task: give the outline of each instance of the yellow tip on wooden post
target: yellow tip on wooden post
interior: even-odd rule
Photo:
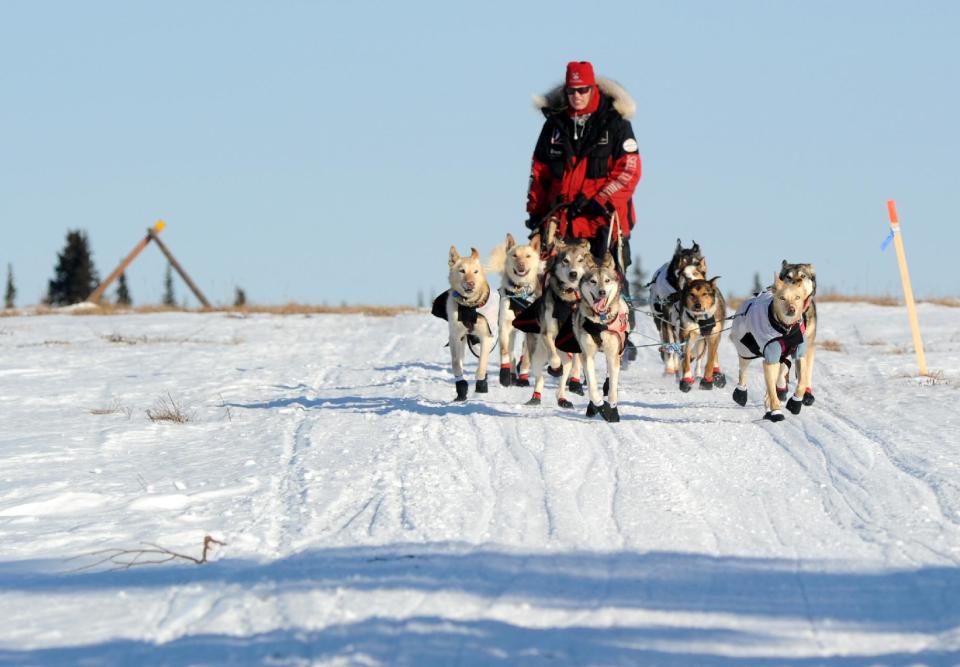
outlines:
[[[160,232],[165,228],[166,224],[163,220],[158,220],[152,229],[156,232]]]

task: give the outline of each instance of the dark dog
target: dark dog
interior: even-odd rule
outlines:
[[[676,374],[679,362],[679,358],[675,348],[678,338],[679,308],[677,304],[680,292],[688,281],[694,279],[705,279],[707,270],[706,263],[698,244],[694,241],[690,248],[684,248],[679,237],[672,259],[655,271],[650,284],[650,303],[661,341],[661,357],[664,363],[664,374]]]

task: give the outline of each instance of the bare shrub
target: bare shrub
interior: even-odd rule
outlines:
[[[817,344],[817,348],[823,350],[834,352],[845,352],[844,346],[839,342],[835,340],[829,339],[828,340],[818,341]]]
[[[223,340],[203,339],[186,337],[182,338],[167,336],[131,336],[117,333],[100,336],[107,342],[130,345],[147,344],[162,344],[166,343],[171,344],[211,344],[238,345],[243,342],[243,338],[236,336]]]
[[[914,373],[904,372],[898,374],[897,378],[908,379],[915,381],[921,386],[928,386],[951,385],[952,383],[942,370],[930,371],[925,375],[919,375]]]
[[[149,419],[154,422],[163,421],[167,421],[177,423],[186,423],[193,420],[193,415],[184,410],[181,403],[177,402],[169,394],[165,397],[160,397],[152,409],[147,409],[146,413]]]
[[[93,415],[106,415],[122,413],[130,420],[133,411],[132,407],[122,405],[116,398],[111,405],[103,408],[93,408],[89,409],[89,413]]]
[[[227,544],[206,534],[203,541],[201,557],[196,557],[174,551],[152,543],[143,543],[146,548],[130,549],[107,549],[93,552],[73,558],[96,558],[96,561],[70,571],[77,572],[93,569],[102,566],[107,566],[109,570],[124,570],[139,566],[164,564],[178,559],[187,561],[199,565],[207,563],[209,551],[213,545],[225,546]]]
[[[929,299],[924,299],[920,302],[950,307],[954,307],[955,308],[960,307],[960,299],[956,298],[933,298]]]

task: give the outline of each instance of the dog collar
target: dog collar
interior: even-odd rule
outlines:
[[[510,296],[526,300],[534,294],[535,290],[529,285],[518,285],[508,278],[505,290]]]
[[[469,303],[458,291],[452,291],[452,296],[457,303],[464,306],[477,309],[481,308],[486,305],[490,295],[489,285],[487,285],[486,291],[481,300],[477,303]]]

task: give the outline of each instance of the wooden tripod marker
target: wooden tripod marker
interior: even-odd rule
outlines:
[[[888,200],[887,205],[890,222],[891,231],[896,250],[903,291],[908,312],[920,376],[928,375],[924,351],[911,284],[908,272],[898,216],[894,200]]]
[[[147,230],[147,234],[134,248],[113,272],[94,291],[86,300],[92,303],[99,304],[106,290],[126,269],[150,242],[154,241],[202,305],[207,308],[211,308],[210,304],[166,246],[160,239],[158,235],[165,227],[166,223],[162,220],[158,220],[156,224]]]
[[[191,290],[201,304],[208,309],[212,307],[205,297],[180,265],[166,246],[151,229],[147,231],[171,264]]]
[[[99,304],[106,290],[128,267],[132,262],[157,234],[165,228],[165,222],[159,219],[156,224],[151,228],[147,230],[147,234],[134,248],[120,264],[94,291],[86,300],[92,303]]]

